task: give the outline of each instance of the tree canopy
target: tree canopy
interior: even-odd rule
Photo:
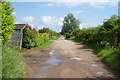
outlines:
[[[1,29],[0,33],[2,33],[2,34],[1,38],[4,44],[5,42],[9,41],[10,35],[11,37],[13,30],[14,32],[14,26],[15,28],[14,23],[14,18],[13,13],[12,15],[14,8],[13,10],[12,6],[10,2],[6,2],[5,1],[1,2],[1,14],[0,12],[1,18]]]
[[[61,34],[66,35],[64,34],[71,33],[73,30],[78,29],[79,29],[79,25],[80,23],[79,19],[76,19],[73,14],[69,13],[68,15],[64,17],[63,25],[62,29]]]

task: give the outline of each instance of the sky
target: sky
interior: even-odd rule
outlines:
[[[61,1],[63,0],[51,0],[45,1],[47,0],[41,1],[43,0],[37,0],[31,1],[33,0],[26,0],[26,2],[21,0],[12,0],[12,6],[14,9],[13,15],[15,16],[15,24],[22,24],[27,23],[31,25],[34,28],[38,30],[44,28],[42,27],[49,28],[54,31],[59,32],[61,31],[63,23],[64,18],[68,13],[72,13],[76,18],[80,20],[81,24],[80,25],[80,29],[85,28],[93,27],[97,27],[97,26],[102,24],[104,20],[109,18],[113,15],[115,14],[118,15],[118,0],[111,0],[113,1],[107,0],[73,0],[67,0]]]

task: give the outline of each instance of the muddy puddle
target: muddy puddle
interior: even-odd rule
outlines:
[[[47,66],[45,65],[45,66],[42,66],[42,69],[46,69],[50,67],[56,66],[59,65],[60,63],[63,62],[63,59],[61,59],[54,55],[55,54],[55,50],[50,50],[50,52],[48,54],[50,55],[49,58],[47,58],[47,60],[44,63],[47,64]],[[49,66],[48,66],[49,65]]]
[[[43,65],[39,67],[39,69],[38,74],[37,72],[34,76],[34,78],[46,78],[46,74],[49,69],[55,66],[57,66],[65,60],[60,58],[56,56],[55,55],[55,50],[49,50],[51,51],[47,52],[47,56],[49,53],[49,56],[39,58],[39,60],[40,61],[36,60],[33,61],[38,61],[37,63],[43,63]],[[35,57],[34,59],[36,59]]]

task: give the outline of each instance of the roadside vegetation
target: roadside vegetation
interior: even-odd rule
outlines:
[[[1,2],[0,0],[1,10],[1,14],[0,12],[1,17],[0,22],[1,20],[1,24],[0,28],[1,26],[0,32],[2,35],[0,37],[0,47],[3,47],[1,48],[0,48],[2,51],[2,56],[1,54],[0,58],[2,62],[2,66],[0,65],[2,68],[2,74],[0,71],[0,76],[2,76],[2,78],[13,78],[11,79],[18,78],[24,78],[25,73],[25,69],[24,65],[25,66],[21,55],[18,49],[14,48],[11,44],[10,46],[10,38],[12,34],[14,31],[15,26],[14,23],[14,17],[12,13],[14,12],[14,7],[13,9],[11,3],[4,0],[2,0]],[[41,29],[38,31],[29,26],[28,28],[27,26],[23,32],[24,35],[23,36],[22,49],[27,51],[28,50],[45,49],[49,48],[52,43],[53,42],[48,40],[56,40],[60,35],[60,34],[49,29],[50,28],[45,28]]]
[[[53,42],[54,41],[47,41],[42,44],[36,47],[30,49],[24,48],[23,48],[20,50],[18,51],[23,52],[27,52],[37,50],[49,49],[51,46]]]
[[[1,14],[1,28],[0,32],[2,35],[0,37],[0,41],[2,41],[2,44],[0,45],[2,48],[2,78],[21,78],[23,77],[25,72],[24,69],[24,64],[21,56],[19,52],[15,49],[9,45],[9,41],[13,31],[14,31],[15,26],[14,25],[14,18],[12,14],[12,13],[14,10],[12,7],[11,3],[9,2],[7,2],[3,0],[4,1],[0,1],[1,5],[1,9],[2,7],[1,11],[0,16]]]
[[[120,71],[120,60],[119,62],[120,56],[120,19],[118,19],[118,16],[114,15],[109,19],[104,19],[106,20],[102,23],[104,24],[97,27],[95,27],[79,30],[81,29],[75,28],[74,29],[71,27],[74,26],[72,22],[72,18],[69,18],[69,13],[64,19],[64,20],[63,24],[64,23],[62,32],[61,33],[66,36],[66,38],[71,40],[79,42],[83,44],[85,44],[93,48],[98,56],[106,63],[114,70],[120,75],[119,73]],[[65,29],[67,29],[67,32],[63,33],[64,29],[64,25],[67,25],[65,24],[70,24],[66,26],[69,27]],[[73,30],[71,32],[70,28],[72,28]],[[80,24],[76,24],[76,26],[78,25]]]
[[[59,37],[60,33],[59,35],[58,33],[53,31],[48,28],[44,28],[37,31],[38,30],[32,29],[30,26],[28,27],[25,29],[24,28],[23,35],[24,33],[23,37],[22,48],[30,49],[33,48],[38,47],[47,42],[49,42],[49,40],[55,40]]]

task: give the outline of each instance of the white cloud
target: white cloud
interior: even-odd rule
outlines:
[[[47,5],[47,7],[56,6],[62,6],[63,5],[69,8],[77,6],[84,4],[90,5],[91,6],[95,8],[104,8],[106,4],[107,6],[107,4],[110,5],[115,6],[115,8],[117,3],[118,5],[119,0],[8,0],[6,1],[19,2],[50,2],[43,5],[41,5],[46,7]]]
[[[27,24],[32,25],[30,26],[34,28],[35,23],[34,18],[33,16],[27,16],[19,20],[15,21],[15,24]]]
[[[118,2],[120,0],[8,0],[6,1],[19,2],[109,2],[107,1],[112,2],[117,1]]]
[[[32,24],[34,20],[34,17],[32,16],[26,16],[28,17],[24,17],[23,20],[22,18],[23,22],[27,23]]]
[[[56,6],[56,5],[52,3],[47,3],[49,4],[44,4],[41,6],[45,7],[49,7]]]
[[[82,13],[84,11],[78,10],[76,11],[72,11],[71,13],[75,14]]]
[[[97,26],[102,25],[102,23],[81,23],[80,25],[80,29],[93,27],[99,27]]]
[[[14,15],[16,15],[16,12],[11,13]]]
[[[42,16],[40,19],[40,27],[39,25],[38,29],[45,27],[49,28],[55,31],[58,31],[59,32],[63,24],[63,18],[58,18],[50,16]]]
[[[63,5],[69,8],[74,7],[85,4],[89,5],[95,8],[103,8],[106,6],[104,5],[109,5],[116,6],[116,3],[117,5],[119,0],[63,0],[65,1],[61,0],[55,0],[57,1],[53,0],[51,1],[49,2],[51,3],[43,4],[50,7],[51,6],[62,6]]]

